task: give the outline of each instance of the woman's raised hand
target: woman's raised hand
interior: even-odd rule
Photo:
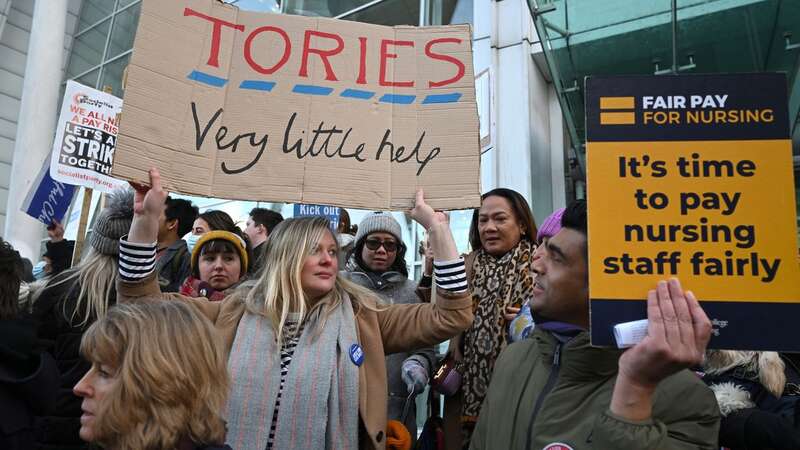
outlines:
[[[143,184],[130,182],[135,191],[134,200],[134,214],[138,216],[153,216],[158,217],[163,209],[168,192],[164,191],[162,187],[160,173],[156,167],[149,169],[149,175],[150,185],[148,186]]]
[[[135,190],[134,201],[134,215],[127,241],[134,243],[152,243],[157,240],[159,224],[159,217],[164,209],[165,201],[168,193],[162,189],[160,172],[155,168],[151,168],[149,172],[150,186],[137,183],[130,183]]]
[[[432,226],[441,223],[447,223],[447,216],[442,212],[438,212],[425,202],[424,196],[424,192],[422,188],[418,188],[416,195],[415,205],[411,212],[411,217],[426,229],[428,229]]]

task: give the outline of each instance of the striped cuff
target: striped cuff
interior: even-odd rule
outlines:
[[[460,256],[458,259],[447,261],[434,261],[434,276],[438,287],[454,293],[462,293],[466,292],[468,287],[467,283],[464,258]]]
[[[120,240],[119,271],[120,276],[123,281],[137,281],[149,275],[154,271],[156,260],[157,241],[149,244],[127,242],[123,236]]]

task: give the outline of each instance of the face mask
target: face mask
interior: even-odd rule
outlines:
[[[40,261],[35,265],[33,266],[32,273],[35,280],[39,280],[43,279],[46,275],[45,270],[46,262],[44,261]]]
[[[201,237],[203,235],[201,235],[190,234],[183,238],[186,241],[189,253],[191,254],[196,244]]]

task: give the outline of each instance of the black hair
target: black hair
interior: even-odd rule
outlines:
[[[0,319],[10,319],[17,316],[19,309],[18,305],[20,284],[23,273],[23,265],[22,260],[19,254],[11,245],[0,237]]]
[[[575,200],[567,205],[561,219],[561,227],[573,230],[579,232],[584,235],[587,239],[584,243],[584,254],[587,258],[588,262],[588,238],[587,233],[588,231],[587,209],[587,204],[585,200]]]
[[[204,243],[199,250],[198,260],[192,272],[193,277],[200,279],[199,268],[199,261],[202,256],[206,254],[212,253],[216,254],[221,253],[233,253],[240,261],[240,278],[243,278],[247,272],[243,270],[242,271],[244,263],[238,250],[232,243],[224,239],[214,239]]]
[[[199,212],[199,209],[187,200],[181,199],[176,199],[168,196],[165,202],[166,205],[165,216],[167,220],[178,220],[177,233],[179,239],[192,230],[193,223],[198,216]]]
[[[496,196],[504,198],[509,202],[518,222],[524,227],[525,235],[521,238],[535,241],[538,232],[536,224],[527,202],[521,194],[513,190],[506,188],[496,188],[486,193],[481,196],[481,204],[487,197]],[[473,213],[469,234],[469,239],[470,245],[473,250],[478,250],[482,248],[478,225],[480,208],[476,208]]]
[[[208,210],[197,215],[197,219],[203,219],[208,225],[210,230],[222,230],[231,232],[235,232],[238,228],[232,218],[226,212],[219,210]]]
[[[264,226],[266,229],[269,235],[277,225],[284,220],[283,216],[279,213],[265,208],[254,208],[250,211],[249,215],[256,224]]]
[[[221,230],[230,232],[240,237],[245,243],[245,248],[248,259],[248,261],[253,261],[252,246],[248,235],[240,229],[229,215],[223,211],[219,210],[208,210],[198,215],[198,218],[203,219],[208,224],[211,231]],[[254,265],[251,263],[248,268],[248,273],[252,272]]]
[[[22,277],[22,281],[29,283],[36,281],[33,275],[33,264],[30,259],[22,257],[22,262],[23,268]]]
[[[580,232],[585,235],[587,234],[587,205],[585,200],[576,200],[567,205],[561,219],[561,224],[562,228],[568,228]]]
[[[392,265],[388,270],[398,272],[407,278],[408,274],[405,259],[406,247],[402,240],[398,239],[396,244],[398,245],[396,253],[395,252],[396,257]],[[349,253],[348,258],[349,260],[349,255],[353,255],[356,262],[362,269],[369,270],[368,266],[364,263],[362,256],[365,243],[369,235],[366,235],[359,241],[355,245]]]
[[[355,236],[357,233],[358,225],[351,225],[351,220],[349,214],[345,208],[340,208],[339,218],[339,222],[337,230],[337,233],[342,234],[349,234]]]

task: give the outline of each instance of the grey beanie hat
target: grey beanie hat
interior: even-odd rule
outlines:
[[[398,243],[402,243],[402,232],[400,224],[397,221],[390,213],[382,212],[375,212],[368,215],[359,223],[357,233],[355,237],[355,242],[358,243],[372,233],[377,232],[386,232],[392,234],[398,241]]]
[[[110,255],[118,255],[119,251],[119,239],[128,233],[133,219],[133,203],[134,197],[132,189],[119,189],[108,195],[105,208],[101,211],[96,219],[88,240],[93,248],[101,254]]]

